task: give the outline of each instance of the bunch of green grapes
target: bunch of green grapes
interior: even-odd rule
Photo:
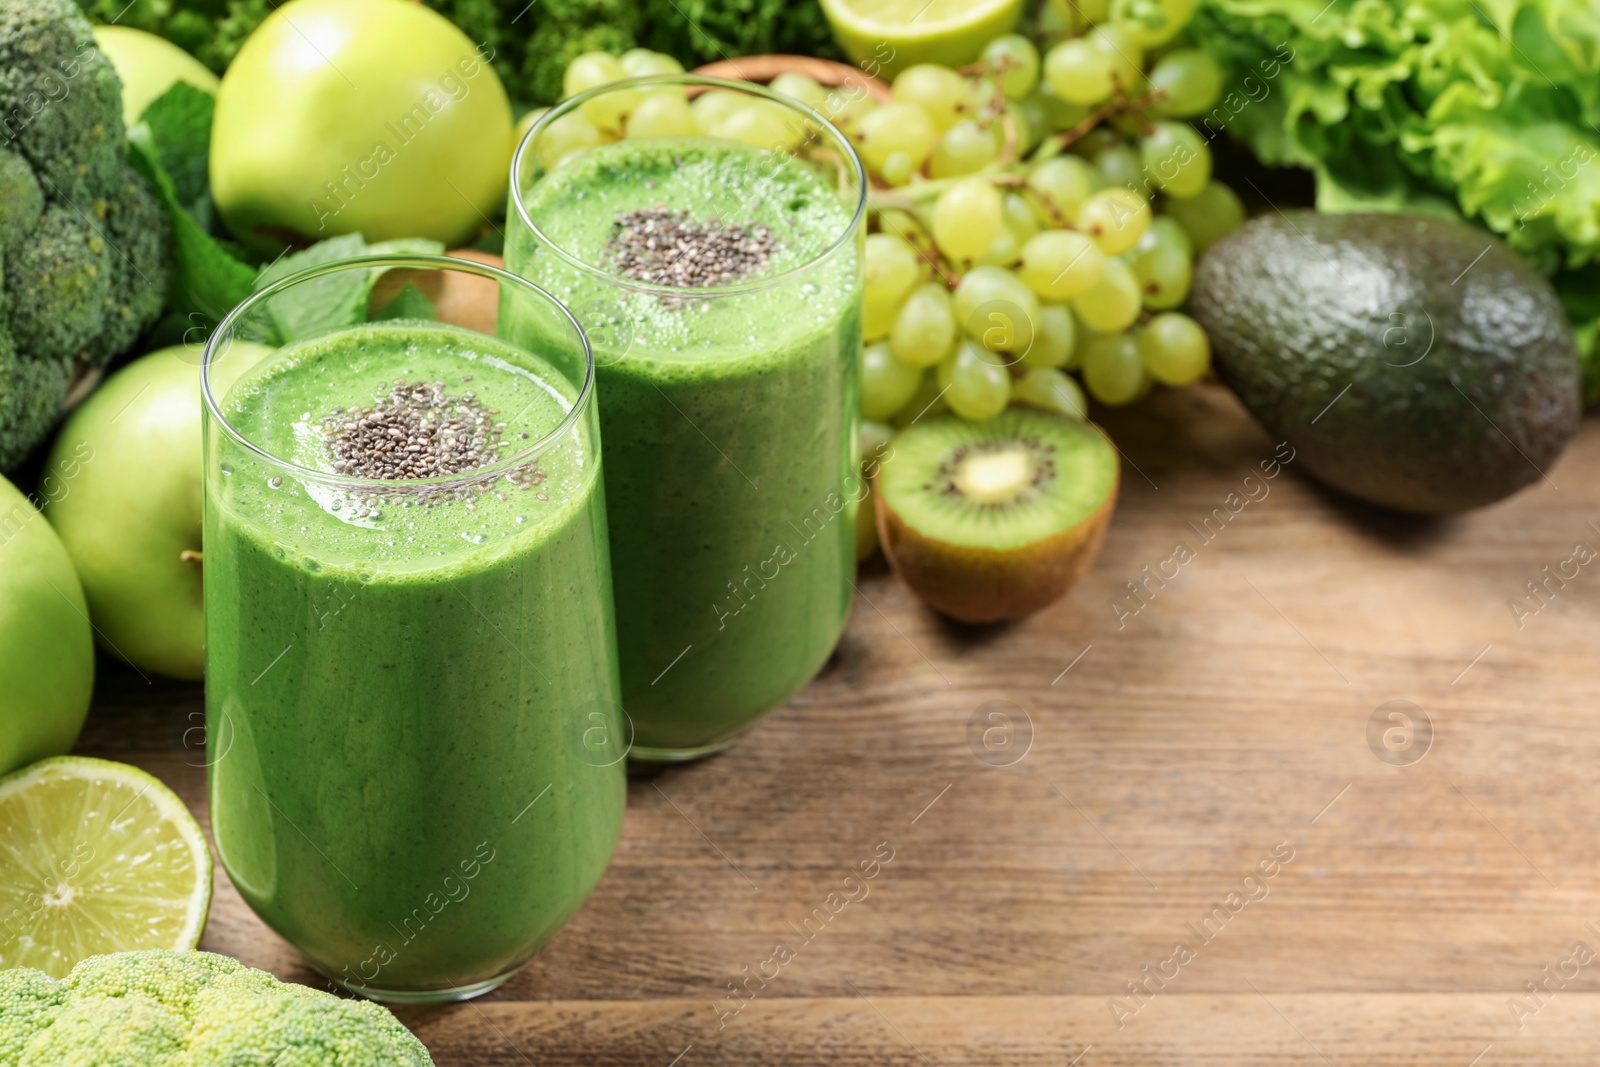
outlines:
[[[1196,322],[1179,311],[1187,298],[1196,254],[1244,221],[1244,209],[1232,190],[1212,179],[1208,142],[1187,120],[1217,105],[1223,74],[1211,56],[1180,43],[1195,0],[1049,0],[1034,40],[1014,33],[990,41],[977,64],[957,70],[924,63],[902,71],[894,81],[892,102],[857,104],[841,122],[879,186],[874,195],[876,230],[867,240],[863,416],[902,423],[945,407],[968,419],[990,418],[1015,401],[1083,417],[1084,389],[1103,405],[1123,405],[1146,395],[1156,382],[1179,387],[1204,377],[1210,366],[1210,341]]]
[[[862,414],[867,421],[905,423],[946,409],[973,420],[993,417],[1015,401],[1083,419],[1087,393],[1108,406],[1137,401],[1155,385],[1186,386],[1209,372],[1211,344],[1197,322],[1179,311],[1187,297],[1196,255],[1245,219],[1239,197],[1213,177],[1207,141],[1185,120],[1213,108],[1222,93],[1222,70],[1206,53],[1179,43],[1195,0],[1048,0],[1036,37],[1009,34],[989,42],[977,63],[959,70],[928,64],[909,67],[894,79],[892,100],[880,104],[859,88],[829,89],[800,74],[782,74],[770,87],[816,109],[850,137],[873,178],[874,231],[866,238]],[[551,125],[537,146],[546,164],[620,137],[713,136],[787,150],[808,134],[781,106],[748,94],[713,89],[693,98],[676,87],[605,94]],[[568,96],[627,77],[682,72],[673,58],[638,48],[619,57],[594,52],[576,58],[565,71]]]

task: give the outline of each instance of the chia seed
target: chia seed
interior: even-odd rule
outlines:
[[[499,409],[486,408],[470,390],[458,396],[448,393],[444,382],[396,380],[386,394],[380,394],[371,406],[336,409],[321,419],[324,443],[334,472],[356,478],[401,482],[461,475],[496,464],[500,457],[506,423],[494,421]],[[425,504],[446,499],[467,500],[490,489],[502,475],[513,486],[525,489],[545,481],[536,457],[502,474],[448,487],[414,487],[405,493]],[[351,506],[350,514],[356,518],[376,517],[377,494],[369,494]]]
[[[605,248],[605,265],[621,277],[652,285],[689,289],[727,285],[765,271],[779,246],[771,230],[763,225],[744,226],[717,218],[694,222],[687,210],[675,211],[660,206],[619,213]]]

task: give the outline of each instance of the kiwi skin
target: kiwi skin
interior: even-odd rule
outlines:
[[[923,535],[903,521],[880,492],[875,493],[879,543],[894,569],[922,600],[941,613],[964,623],[993,623],[1017,619],[1036,612],[1061,598],[1088,571],[1104,542],[1120,488],[1120,473],[1117,469],[1110,492],[1095,511],[1067,531],[1016,549],[998,550],[956,545]]]

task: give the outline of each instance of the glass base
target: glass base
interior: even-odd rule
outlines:
[[[448,985],[441,987],[384,987],[331,978],[336,984],[361,997],[386,1004],[438,1004],[465,1001],[487,993],[500,986],[520,970],[520,964],[498,976],[465,985]]]
[[[647,770],[661,766],[695,761],[721,752],[732,746],[740,735],[735,736],[709,745],[690,748],[662,748],[636,744],[628,751],[629,770]]]

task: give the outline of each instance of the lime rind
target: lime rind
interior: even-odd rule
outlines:
[[[1023,0],[871,0],[822,0],[822,7],[845,54],[869,71],[887,77],[918,63],[934,63],[954,67],[975,61],[984,45],[1014,28],[1022,12]]]
[[[58,979],[82,958],[108,952],[149,948],[194,949],[203,934],[211,896],[212,862],[203,833],[181,800],[156,778],[127,764],[70,755],[41,760],[0,780],[0,967],[33,966]]]

